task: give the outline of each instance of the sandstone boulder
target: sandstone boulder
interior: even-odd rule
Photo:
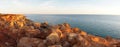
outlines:
[[[60,45],[53,45],[51,46],[47,46],[50,47],[63,47]]]
[[[37,47],[39,43],[43,41],[44,40],[42,40],[35,38],[23,37],[19,40],[19,41],[17,45],[17,47]]]
[[[47,39],[46,37],[47,43],[48,45],[52,45],[57,43],[61,40],[60,39],[59,35],[55,32],[51,33],[48,37],[47,35]]]

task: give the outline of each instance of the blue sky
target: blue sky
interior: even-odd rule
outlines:
[[[120,14],[120,0],[0,0],[0,12],[3,13],[17,13],[32,14]]]

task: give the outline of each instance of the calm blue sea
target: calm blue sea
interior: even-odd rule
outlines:
[[[34,21],[39,22],[46,22],[46,21],[50,24],[55,24],[68,23],[73,27],[77,27],[87,32],[87,33],[95,35],[104,37],[107,36],[111,36],[115,38],[120,38],[120,16],[114,15],[96,15],[82,14],[26,14],[26,17]]]

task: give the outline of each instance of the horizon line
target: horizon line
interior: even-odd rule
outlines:
[[[70,14],[68,13],[0,13],[1,14],[24,14],[22,15],[31,14]],[[78,15],[76,14],[85,15],[114,15],[118,16],[119,15],[120,17],[120,14],[94,14],[90,13],[92,14],[87,13],[89,14],[85,13],[71,13],[71,15],[75,14]]]

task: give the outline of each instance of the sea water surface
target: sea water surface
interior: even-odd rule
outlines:
[[[95,35],[104,37],[108,36],[112,36],[114,38],[120,38],[120,16],[116,15],[96,15],[82,14],[26,14],[26,17],[34,21],[39,22],[48,22],[50,24],[57,24],[68,23],[73,27],[77,27],[81,29],[82,30],[86,31],[87,33]]]

